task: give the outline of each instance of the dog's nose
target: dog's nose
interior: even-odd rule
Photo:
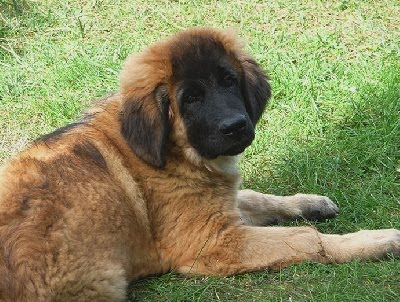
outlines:
[[[241,114],[239,114],[224,120],[221,124],[220,123],[219,129],[224,135],[231,136],[238,134],[246,129],[247,124],[247,120],[245,116]]]

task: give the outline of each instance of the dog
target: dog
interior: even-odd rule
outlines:
[[[317,220],[335,217],[339,209],[328,197],[304,194],[282,197],[238,189],[240,177],[237,167],[238,156],[254,139],[256,126],[271,95],[269,79],[257,62],[244,50],[244,45],[233,31],[208,28],[194,28],[170,37],[129,58],[123,67],[119,91],[94,104],[80,120],[38,139],[4,167],[0,180],[0,301],[125,301],[128,282],[143,277],[172,271],[184,274],[219,275],[225,276],[266,269],[275,269],[305,261],[341,263],[355,259],[380,259],[389,254],[400,255],[400,231],[394,229],[363,231],[342,235],[321,234],[313,227],[283,227],[270,225],[301,217]]]

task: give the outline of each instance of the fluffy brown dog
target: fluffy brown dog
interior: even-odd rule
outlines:
[[[263,71],[247,53],[233,33],[209,29],[193,29],[156,44],[128,60],[122,73],[120,91],[93,106],[82,120],[39,139],[6,166],[0,180],[0,301],[123,301],[126,297],[125,290],[129,281],[151,274],[160,274],[170,271],[199,274],[227,275],[270,268],[276,268],[303,261],[342,262],[354,259],[377,259],[389,253],[400,254],[400,232],[396,230],[365,231],[344,235],[323,235],[311,227],[259,227],[298,217],[321,219],[336,216],[337,208],[327,197],[301,194],[285,197],[262,194],[247,190],[238,191],[239,176],[236,166],[237,157],[253,140],[255,126],[270,95],[270,89]]]

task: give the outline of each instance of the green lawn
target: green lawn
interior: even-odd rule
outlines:
[[[221,27],[235,26],[248,42],[248,49],[269,73],[272,79],[273,97],[269,107],[257,129],[257,139],[246,151],[242,162],[243,186],[274,194],[315,193],[330,196],[342,208],[338,219],[318,224],[318,229],[328,233],[340,233],[372,228],[400,228],[400,2],[396,0],[325,1],[321,0],[230,1],[148,1],[54,0],[38,1],[0,0],[0,164],[16,153],[34,138],[72,121],[95,99],[118,88],[118,76],[121,65],[129,53],[141,50],[148,44],[188,27],[206,25]],[[226,278],[186,278],[173,274],[141,280],[130,287],[139,301],[400,301],[400,261],[392,259],[386,262],[374,263],[355,262],[343,265],[301,264],[276,272],[261,272]],[[291,225],[305,224],[297,221]]]

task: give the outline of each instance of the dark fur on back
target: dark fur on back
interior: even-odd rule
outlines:
[[[63,127],[59,128],[52,132],[48,134],[46,134],[40,137],[35,141],[38,141],[45,142],[58,139],[63,135],[76,128],[83,124],[82,122],[74,122]]]

